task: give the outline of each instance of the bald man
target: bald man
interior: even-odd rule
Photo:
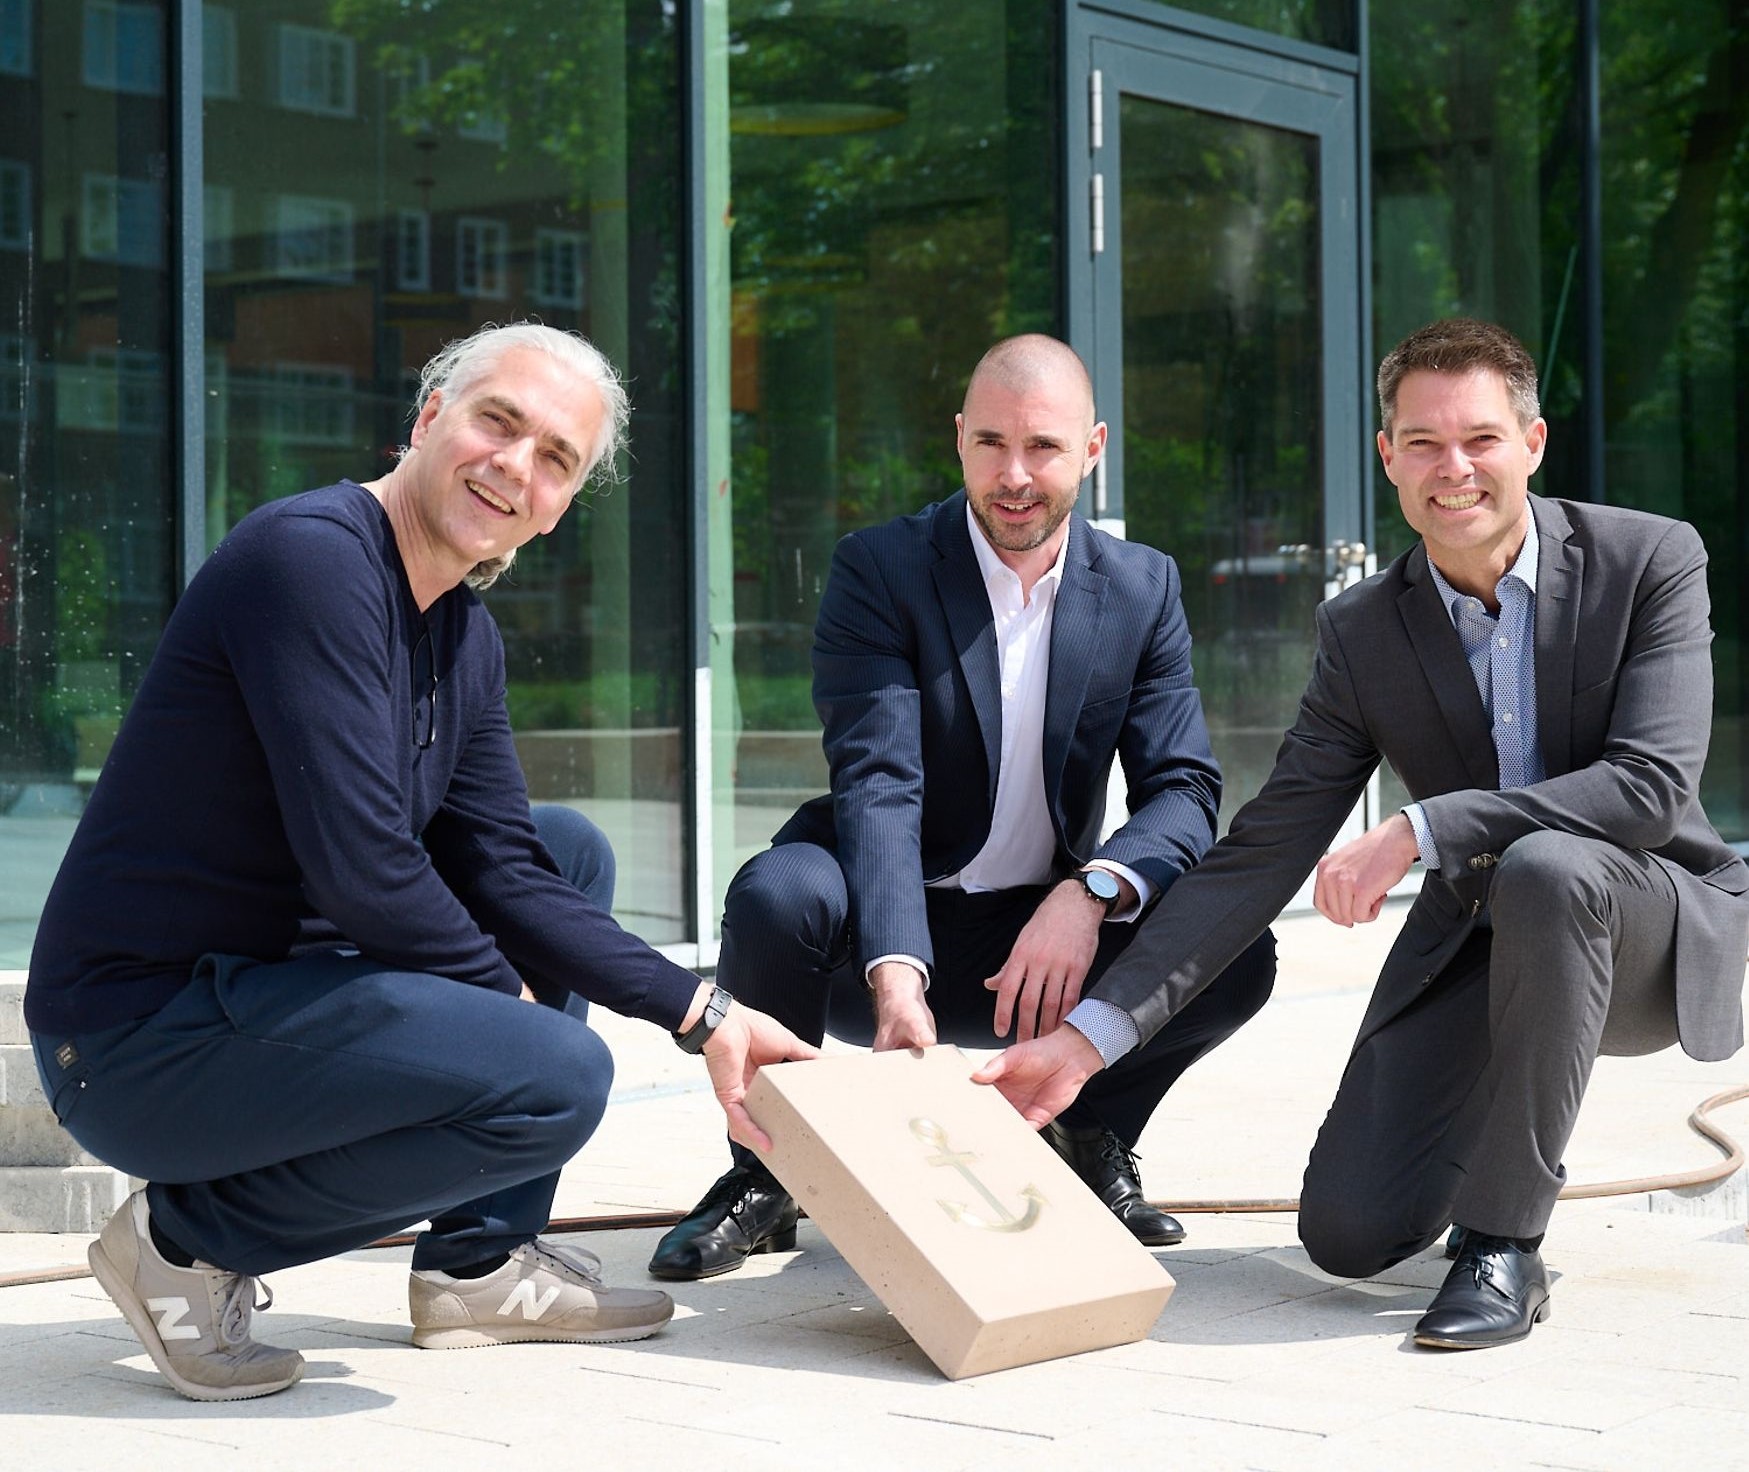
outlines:
[[[965,490],[914,514],[842,539],[817,617],[812,669],[832,792],[803,805],[730,885],[723,924],[718,990],[766,1011],[815,1044],[826,1033],[880,1050],[954,1042],[982,1049],[1073,1028],[1111,1061],[1044,1135],[1142,1243],[1173,1245],[1185,1231],[1143,1197],[1132,1147],[1178,1075],[1254,1015],[1274,986],[1274,942],[1267,932],[1145,1046],[1129,1014],[1081,994],[1126,947],[1140,915],[1212,844],[1221,783],[1192,676],[1191,644],[1172,558],[1093,529],[1074,507],[1107,442],[1083,363],[1067,345],[1031,334],[997,343],[974,369],[955,428]],[[735,1145],[733,1166],[658,1246],[649,1269],[659,1279],[697,1279],[735,1270],[752,1253],[793,1247],[798,1207],[750,1150]],[[1121,757],[1130,819],[1101,842],[1108,776]]]

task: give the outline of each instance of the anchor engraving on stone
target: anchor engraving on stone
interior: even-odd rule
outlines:
[[[995,1214],[995,1220],[986,1220],[959,1203],[938,1199],[938,1203],[954,1223],[990,1231],[1010,1233],[1025,1231],[1036,1223],[1047,1198],[1035,1186],[1028,1184],[1020,1194],[1027,1204],[1023,1215],[1016,1217],[971,1169],[978,1157],[972,1152],[953,1150],[944,1127],[925,1117],[918,1117],[910,1121],[911,1131],[918,1140],[941,1152],[925,1161],[930,1166],[954,1168],[988,1205]]]

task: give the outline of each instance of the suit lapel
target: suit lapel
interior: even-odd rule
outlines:
[[[1539,536],[1534,644],[1538,734],[1547,775],[1561,775],[1572,769],[1572,690],[1579,603],[1584,571],[1584,554],[1567,541],[1571,527],[1558,507],[1536,498],[1532,503]]]
[[[971,544],[963,493],[959,493],[945,501],[935,519],[932,539],[941,556],[932,568],[933,579],[971,699],[985,749],[989,802],[993,807],[1001,747],[1000,673],[990,600]]]
[[[1408,585],[1398,599],[1398,607],[1412,645],[1465,764],[1470,785],[1489,791],[1499,787],[1498,763],[1487,715],[1459,638],[1428,567],[1424,545],[1415,548],[1403,570]]]
[[[1110,579],[1094,570],[1090,534],[1081,519],[1071,518],[1070,544],[1053,612],[1042,747],[1044,787],[1048,796],[1060,792],[1061,777],[1084,701],[1085,692],[1101,646],[1100,629]]]

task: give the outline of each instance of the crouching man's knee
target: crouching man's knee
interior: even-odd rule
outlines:
[[[1420,1244],[1408,1245],[1383,1222],[1348,1201],[1322,1200],[1309,1191],[1302,1194],[1298,1223],[1298,1235],[1313,1264],[1332,1276],[1353,1279],[1370,1278],[1418,1251]]]

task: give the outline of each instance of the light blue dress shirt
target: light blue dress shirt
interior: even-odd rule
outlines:
[[[1457,631],[1490,722],[1502,789],[1526,786],[1545,780],[1546,772],[1538,735],[1534,652],[1535,598],[1539,545],[1534,518],[1527,516],[1527,535],[1517,560],[1495,587],[1500,613],[1491,615],[1481,599],[1454,590],[1431,559],[1429,565],[1437,589]],[[1413,803],[1403,809],[1415,832],[1420,859],[1429,870],[1438,871],[1438,850],[1421,803]]]

